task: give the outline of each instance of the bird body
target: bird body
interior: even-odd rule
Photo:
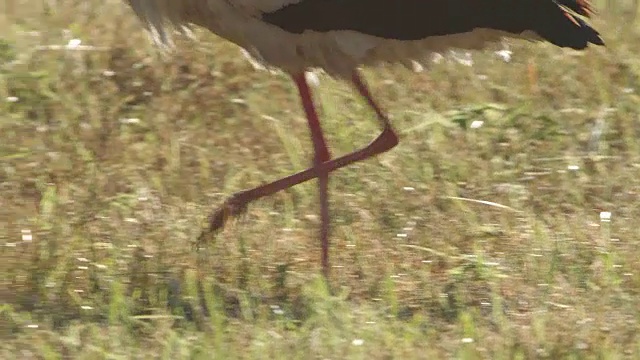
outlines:
[[[171,44],[169,33],[173,27],[185,31],[192,25],[201,26],[247,50],[253,57],[272,67],[277,67],[290,74],[298,89],[309,127],[314,148],[313,166],[308,169],[264,185],[234,194],[211,216],[209,232],[222,228],[229,217],[243,212],[250,202],[312,179],[318,179],[321,221],[322,265],[325,276],[329,274],[329,232],[328,177],[335,170],[382,153],[396,146],[399,140],[389,120],[374,100],[357,71],[358,66],[387,62],[409,63],[428,59],[431,53],[453,49],[479,49],[507,37],[549,42],[560,47],[583,49],[589,44],[604,45],[600,35],[582,19],[593,13],[588,0],[180,0],[127,0],[140,19],[144,22],[156,41],[166,46]],[[313,101],[313,97],[304,75],[309,68],[321,68],[331,75],[350,81],[375,112],[383,131],[368,146],[339,157],[331,157]]]
[[[589,43],[603,43],[597,33],[577,17],[566,10],[573,8],[577,14],[587,15],[590,10],[586,2],[573,0],[556,1],[552,0],[180,0],[128,0],[138,16],[146,23],[156,39],[165,46],[171,43],[169,33],[172,28],[183,29],[193,24],[203,27],[245,49],[255,58],[267,65],[281,69],[288,73],[299,73],[311,68],[319,68],[336,77],[348,79],[355,67],[386,62],[398,62],[409,66],[412,61],[422,62],[429,59],[430,54],[451,49],[480,49],[506,38],[519,38],[531,40],[547,40],[560,46],[581,49]],[[575,3],[575,6],[561,7],[562,3]]]

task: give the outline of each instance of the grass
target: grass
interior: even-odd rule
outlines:
[[[231,44],[200,31],[198,44],[180,40],[175,56],[161,60],[128,9],[116,1],[6,1],[0,12],[0,334],[0,358],[306,358],[615,359],[640,357],[640,207],[640,124],[638,120],[640,81],[640,30],[620,23],[626,9],[611,8],[594,22],[609,46],[577,53],[543,44],[512,43],[513,59],[505,64],[490,51],[474,53],[471,67],[447,60],[419,74],[394,65],[365,70],[366,77],[401,134],[401,144],[388,154],[337,172],[331,179],[332,243],[330,291],[320,277],[316,183],[304,184],[251,205],[247,215],[235,220],[199,252],[192,248],[209,212],[233,192],[284,176],[309,166],[312,148],[295,89],[286,75],[255,71]],[[373,114],[347,85],[321,75],[317,92],[325,128],[335,155],[367,144],[378,132]],[[48,45],[64,45],[76,37],[94,49],[86,51],[54,50]]]

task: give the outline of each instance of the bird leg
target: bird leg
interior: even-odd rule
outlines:
[[[212,213],[209,222],[209,230],[203,232],[198,239],[199,243],[204,240],[206,235],[221,229],[229,218],[243,213],[250,202],[286,189],[315,178],[328,178],[329,173],[341,168],[388,151],[397,145],[399,141],[398,137],[388,119],[373,99],[366,85],[357,72],[353,71],[352,82],[356,89],[374,111],[384,130],[369,144],[363,148],[334,159],[329,160],[328,150],[323,156],[317,156],[324,142],[317,117],[309,116],[309,111],[312,107],[310,91],[306,101],[302,90],[308,87],[305,80],[302,87],[303,78],[295,77],[302,99],[312,133],[316,154],[314,166],[305,170],[261,186],[235,193],[220,207]],[[321,201],[327,201],[326,190],[327,179],[324,183],[320,180]],[[323,240],[323,267],[327,275],[328,265],[325,261],[325,249]],[[328,219],[322,231],[328,233]],[[315,119],[317,126],[315,130],[311,118]],[[320,131],[320,136],[314,136],[314,131]],[[320,205],[325,207],[328,213],[328,205]],[[323,186],[326,195],[322,196]],[[323,158],[327,160],[318,165]]]
[[[314,159],[313,164],[317,169],[322,164],[330,160],[331,156],[328,148],[314,103],[312,94],[304,73],[292,77],[297,86],[306,115],[314,148]],[[321,208],[320,212],[321,222],[320,237],[322,249],[322,266],[325,277],[329,275],[328,251],[329,245],[329,228],[330,222],[329,215],[328,192],[329,171],[323,171],[318,173],[318,183],[320,204]]]

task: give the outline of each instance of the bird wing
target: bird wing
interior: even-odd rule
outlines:
[[[604,44],[599,34],[582,20],[578,15],[587,16],[592,12],[589,0],[301,0],[262,15],[263,21],[277,26],[290,33],[303,33],[307,31],[325,32],[344,30],[350,30],[387,39],[410,41],[436,36],[441,36],[471,32],[475,29],[490,29],[515,34],[531,31],[548,41],[562,47],[583,48],[589,43]]]

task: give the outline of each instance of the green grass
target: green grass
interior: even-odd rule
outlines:
[[[5,1],[0,10],[0,358],[179,358],[527,359],[532,358],[615,359],[640,357],[640,121],[640,59],[640,28],[622,24],[619,16],[633,14],[616,6],[593,21],[609,46],[578,53],[542,44],[512,43],[513,60],[505,64],[489,51],[475,53],[472,68],[446,61],[418,74],[395,65],[364,70],[369,83],[401,134],[401,145],[387,154],[337,172],[331,177],[332,273],[328,288],[320,276],[316,187],[313,181],[259,201],[197,253],[193,247],[210,211],[232,193],[306,168],[312,156],[308,132],[294,86],[285,75],[254,71],[234,46],[202,31],[196,44],[180,39],[175,55],[161,60],[129,10],[117,1],[60,1],[62,2]],[[380,131],[373,115],[347,84],[320,75],[321,85],[316,91],[327,135],[336,156],[364,145]],[[64,45],[73,37],[98,48],[89,52],[42,49],[43,45]],[[600,220],[601,211],[612,213],[610,222]],[[470,128],[473,121],[483,121],[481,128]],[[502,207],[467,200],[491,201]]]

